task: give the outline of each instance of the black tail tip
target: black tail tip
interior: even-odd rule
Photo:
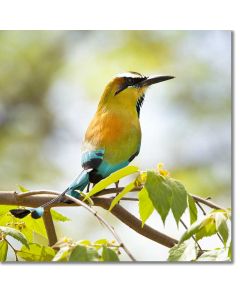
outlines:
[[[31,213],[31,217],[34,219],[38,219],[41,218],[42,214],[41,216],[37,211],[33,210]]]
[[[13,209],[9,211],[11,212],[10,213],[15,217],[21,219],[25,217],[31,213],[31,211],[26,209]]]

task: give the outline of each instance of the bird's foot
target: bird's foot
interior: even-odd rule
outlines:
[[[119,181],[115,182],[116,189],[118,189],[119,185]],[[117,191],[115,197],[120,193],[118,192]]]

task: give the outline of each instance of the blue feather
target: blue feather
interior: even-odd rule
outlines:
[[[74,190],[78,190],[83,191],[88,184],[89,182],[89,173],[85,170],[81,172],[81,173],[73,182],[69,187],[67,193],[68,194],[71,196],[76,197],[74,198],[79,198],[79,193]]]
[[[104,178],[108,176],[112,173],[128,165],[129,163],[129,161],[127,161],[114,165],[112,165],[103,160],[97,169],[97,173],[103,177],[101,178]]]
[[[43,205],[35,209],[26,209],[26,213],[22,210],[13,210],[12,213],[17,217],[21,218],[30,213],[33,218],[37,219],[43,216],[44,212],[44,208],[56,202],[61,201],[61,198],[66,194],[70,195],[76,198],[80,196],[77,190],[83,191],[90,181],[95,183],[108,176],[112,173],[128,165],[130,160],[125,161],[114,165],[110,164],[104,160],[104,149],[99,149],[97,150],[87,151],[82,154],[81,160],[82,166],[84,170],[80,174],[69,186],[63,193],[54,199]]]

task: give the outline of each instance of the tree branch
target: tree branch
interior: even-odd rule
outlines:
[[[140,234],[152,240],[169,248],[173,247],[174,245],[178,243],[178,241],[177,240],[158,231],[147,225],[145,224],[142,228],[142,222],[137,218],[121,206],[118,203],[111,211],[111,213],[128,226]],[[112,200],[107,198],[97,197],[93,198],[94,204],[108,210],[110,206]]]
[[[44,212],[43,219],[45,227],[47,232],[49,243],[50,246],[54,245],[57,241],[57,237],[54,224],[53,221],[52,216],[50,212],[50,209],[45,209]]]
[[[112,214],[132,229],[144,236],[160,244],[170,248],[174,246],[179,241],[154,229],[146,224],[142,227],[141,221],[118,204],[111,210]],[[38,191],[32,191],[23,193],[9,192],[0,192],[0,205],[12,205],[33,207],[37,207],[44,204],[59,195],[59,192],[40,190]],[[74,204],[69,204],[62,202],[55,203],[51,206],[55,207],[68,206],[66,207],[80,205],[82,206],[96,216],[100,222],[104,224],[112,233],[131,259],[135,260],[121,241],[111,225],[110,225],[101,217],[92,208],[82,201],[82,196],[79,200],[65,194],[64,199],[72,200]],[[117,188],[108,188],[98,193],[91,198],[93,201],[95,206],[98,206],[108,210],[110,206],[112,199],[111,197],[102,197],[104,196],[121,192],[123,188],[122,186]],[[50,212],[46,210],[44,214],[44,220],[49,240],[50,245],[54,244],[57,239],[54,226]],[[223,208],[208,200],[195,195],[191,195],[198,205],[198,202],[214,209],[223,209]],[[126,197],[122,200],[138,201],[138,198]],[[136,192],[141,190],[141,187],[136,187],[130,192]]]
[[[174,246],[178,241],[156,230],[145,224],[143,228],[140,220],[134,216],[121,206],[118,204],[112,209],[111,213],[128,226],[140,234],[160,244],[170,248]],[[32,207],[37,207],[47,202],[52,199],[60,193],[49,191],[33,191],[31,192],[22,193],[10,192],[0,192],[0,205],[12,205]],[[108,198],[98,197],[93,197],[91,198],[94,202],[94,205],[99,206],[105,209],[108,209],[112,200]],[[67,195],[63,198],[69,199],[75,202],[80,201],[82,205],[87,206],[87,210],[93,210],[85,203]],[[56,203],[53,204],[54,207],[71,206],[76,206],[76,204]]]
[[[205,199],[204,198],[191,194],[190,194],[194,200],[195,202],[199,202],[211,208],[216,209],[224,209],[224,208],[219,206],[208,199],[209,198]],[[121,192],[124,188],[125,187],[121,187],[117,188],[109,188],[99,192],[99,193],[95,194],[98,196],[107,195],[109,194],[113,194]],[[141,187],[136,187],[129,192],[136,192],[141,190],[143,188]],[[132,199],[127,197],[126,200],[131,200],[135,201],[138,199]]]

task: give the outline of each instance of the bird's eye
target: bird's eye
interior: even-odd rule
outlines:
[[[129,86],[134,85],[134,81],[133,78],[129,77],[127,78],[126,79],[127,83]]]

